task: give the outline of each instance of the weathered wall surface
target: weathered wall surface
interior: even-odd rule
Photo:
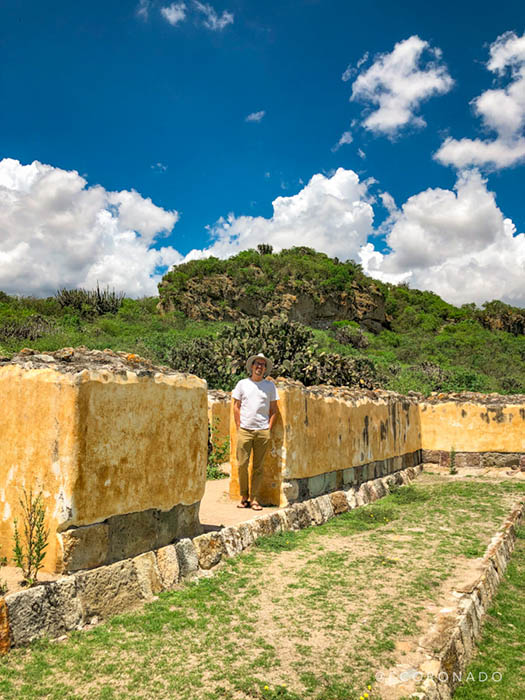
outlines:
[[[64,361],[54,354],[22,357],[0,368],[0,430],[0,547],[4,554],[11,551],[13,519],[19,514],[18,502],[22,488],[43,491],[51,540],[45,562],[46,570],[85,568],[150,549],[177,533],[178,529],[191,530],[198,522],[198,505],[204,492],[206,463],[207,411],[206,382],[190,375],[158,371],[137,359],[129,364],[113,353],[91,351],[70,353]]]
[[[412,399],[387,392],[374,392],[331,387],[305,387],[298,382],[279,380],[277,384],[280,396],[280,417],[272,432],[272,443],[265,464],[265,490],[260,496],[262,502],[275,504],[304,498],[340,488],[342,484],[365,480],[414,464],[413,457],[405,464],[401,458],[419,452],[421,445],[421,434],[418,404]],[[232,475],[230,493],[233,498],[239,498],[237,466],[235,455],[236,430],[232,430]],[[376,475],[374,466],[367,472],[368,466],[383,463]]]
[[[444,467],[450,466],[450,451],[454,450],[456,467],[500,467],[525,470],[525,395],[504,396],[495,394],[485,395],[464,393],[458,394],[433,396],[421,402],[420,413],[422,432],[422,445],[425,461],[439,464]]]
[[[215,437],[221,445],[224,443],[225,439],[230,437],[230,422],[231,400],[231,393],[217,390],[208,390],[208,419],[210,426],[216,428]]]

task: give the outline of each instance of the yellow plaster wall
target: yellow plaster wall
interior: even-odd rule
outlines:
[[[372,398],[369,393],[354,392],[352,399],[334,396],[325,396],[295,385],[282,392],[282,409],[285,425],[285,460],[284,477],[294,479],[314,476],[409,453],[420,449],[421,435],[418,406],[404,397],[386,398]]]
[[[153,508],[167,510],[178,504],[191,504],[201,500],[205,487],[207,431],[207,394],[205,381],[192,376],[158,374],[153,377],[139,377],[131,371],[124,376],[106,371],[84,371],[75,375],[56,372],[50,369],[24,370],[13,364],[0,369],[0,552],[11,552],[13,519],[17,514],[20,488],[43,490],[51,537],[44,568],[53,570],[60,555],[55,533],[73,525],[84,525],[102,521],[109,517]]]
[[[423,449],[449,451],[452,447],[458,452],[498,452],[521,453],[525,452],[525,404],[512,404],[512,397],[508,396],[509,403],[502,404],[490,403],[460,402],[456,401],[420,404],[420,414]]]

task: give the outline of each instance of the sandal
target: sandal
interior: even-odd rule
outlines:
[[[237,505],[237,508],[249,509],[251,506],[250,501],[246,499],[243,499],[240,504]]]
[[[251,509],[257,511],[262,511],[263,509],[261,505],[257,502],[255,501],[251,503]]]

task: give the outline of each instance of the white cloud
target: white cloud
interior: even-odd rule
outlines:
[[[232,214],[220,219],[210,230],[213,242],[206,250],[193,250],[186,256],[186,260],[204,258],[211,255],[224,258],[261,243],[269,243],[277,250],[298,245],[309,246],[343,259],[356,257],[372,231],[373,209],[367,199],[367,184],[360,182],[356,172],[339,168],[330,178],[320,174],[314,175],[305,187],[295,195],[277,197],[273,202],[273,214],[271,218],[243,216],[236,217]]]
[[[366,154],[360,147],[357,152],[359,157],[362,159],[366,159]]]
[[[151,4],[151,0],[139,0],[136,10],[136,15],[142,19],[146,21],[149,17],[149,11]]]
[[[451,89],[454,82],[441,62],[441,50],[433,48],[425,41],[414,35],[407,39],[396,44],[392,53],[379,55],[371,66],[357,77],[352,86],[351,100],[365,102],[378,107],[363,120],[363,125],[367,130],[393,136],[402,128],[409,125],[421,127],[425,125],[425,121],[417,112],[421,103],[433,96],[444,94]],[[422,66],[421,60],[424,52],[431,58]]]
[[[266,113],[263,109],[260,111],[254,112],[249,114],[245,119],[246,122],[260,122],[264,117]]]
[[[234,22],[234,16],[231,12],[224,10],[220,16],[218,14],[214,8],[209,4],[205,4],[197,0],[193,0],[193,4],[196,10],[204,15],[203,23],[205,27],[213,31],[219,31],[223,29]]]
[[[382,254],[370,243],[361,250],[361,258],[368,274],[390,282],[408,281],[415,288],[433,290],[447,300],[456,304],[499,299],[518,306],[525,306],[525,289],[522,282],[525,277],[525,234],[515,235],[515,226],[509,219],[505,219],[496,203],[494,194],[487,190],[486,182],[476,170],[461,172],[453,191],[441,189],[428,189],[409,198],[401,209],[396,209],[393,200],[383,197],[383,202],[390,210],[388,241],[391,252]]]
[[[331,150],[335,152],[343,145],[349,144],[352,143],[353,139],[352,135],[350,131],[345,131],[341,136],[338,142],[333,146]]]
[[[162,7],[160,11],[162,15],[167,22],[173,26],[178,24],[185,20],[186,16],[186,12],[187,8],[185,2],[181,2],[177,3],[173,3],[168,6]]]
[[[75,171],[67,171],[35,161],[25,166],[12,159],[3,159],[0,163],[0,289],[8,293],[43,295],[53,294],[59,287],[91,287],[108,284],[133,296],[157,294],[156,286],[161,277],[155,270],[180,262],[181,255],[171,246],[153,248],[159,238],[171,231],[178,218],[177,211],[166,211],[135,191],[109,192],[99,185],[88,187],[85,179]]]
[[[154,170],[158,172],[164,172],[166,171],[168,166],[160,162],[158,162],[153,164],[149,167]]]
[[[525,34],[520,38],[513,32],[507,32],[496,39],[490,48],[490,57],[486,68],[501,79],[510,73],[510,80],[506,88],[490,89],[484,92],[472,101],[474,111],[480,118],[485,129],[497,133],[494,140],[464,138],[459,140],[447,138],[434,156],[443,164],[463,168],[469,166],[486,167],[492,169],[500,169],[525,161]]]

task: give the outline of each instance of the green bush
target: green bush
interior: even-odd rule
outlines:
[[[372,387],[376,380],[376,371],[372,361],[364,357],[350,357],[332,353],[320,352],[310,329],[303,325],[289,320],[284,316],[240,321],[233,326],[223,328],[215,339],[195,339],[173,349],[170,365],[179,370],[193,373],[206,379],[211,388],[232,389],[238,380],[246,376],[245,363],[248,357],[261,352],[272,359],[274,363],[273,376],[282,376],[301,381],[306,385],[323,384]]]

